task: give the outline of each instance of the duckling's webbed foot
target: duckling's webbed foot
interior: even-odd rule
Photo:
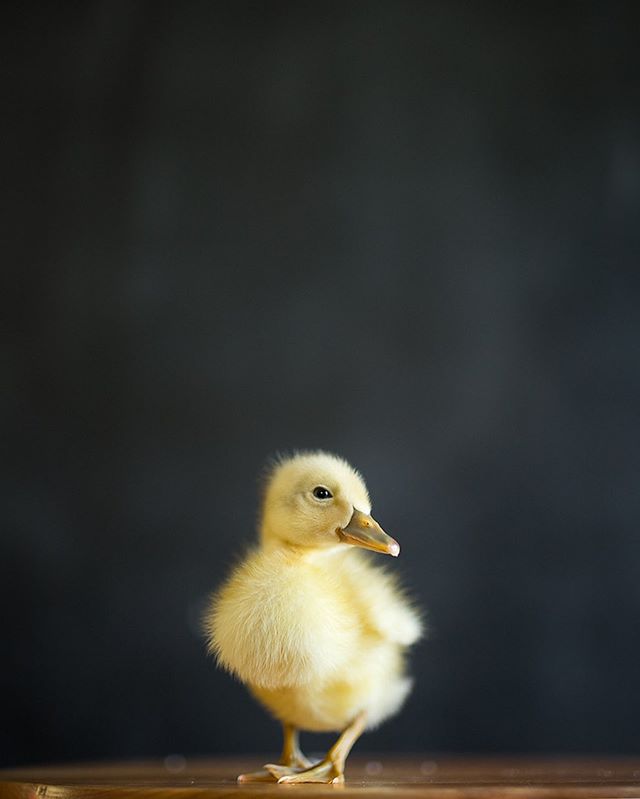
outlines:
[[[344,731],[322,761],[316,765],[306,769],[297,771],[297,773],[285,774],[278,779],[278,783],[284,784],[307,783],[317,782],[322,783],[344,783],[344,768],[346,759],[356,741],[363,732],[366,725],[366,713],[362,711]]]
[[[264,768],[271,776],[271,781],[277,781],[283,777],[297,774],[305,770],[301,767],[296,767],[279,764],[270,764],[264,764]]]
[[[313,767],[290,774],[285,774],[278,779],[278,783],[283,784],[308,783],[344,783],[344,777],[343,769],[336,763],[328,759],[325,759]]]
[[[286,766],[281,764],[265,764],[264,768],[256,771],[239,775],[236,780],[240,783],[251,782],[266,782],[273,783],[278,781],[281,777],[296,774],[303,771],[303,768]]]
[[[275,782],[283,777],[296,774],[310,767],[313,763],[305,757],[299,747],[298,738],[298,731],[290,725],[283,725],[283,748],[279,764],[267,764],[260,770],[239,775],[237,779],[238,782]]]
[[[263,769],[238,775],[237,780],[238,783],[258,782],[268,782],[272,783],[276,781],[276,779],[271,773]]]
[[[282,764],[270,764],[264,764],[263,769],[239,775],[237,779],[238,783],[253,782],[277,782],[281,777],[296,774],[304,770],[307,766],[290,766]]]

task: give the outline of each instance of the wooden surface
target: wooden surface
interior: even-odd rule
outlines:
[[[35,799],[42,796],[51,799],[114,799],[119,796],[125,799],[217,799],[224,797],[254,796],[258,799],[290,797],[290,792],[323,797],[338,795],[388,799],[392,796],[414,799],[421,797],[452,799],[498,799],[526,797],[564,799],[602,799],[606,797],[640,797],[640,758],[468,758],[420,756],[388,756],[378,755],[352,757],[347,764],[347,784],[334,786],[316,785],[281,786],[273,784],[236,785],[235,778],[238,773],[259,767],[266,759],[255,755],[237,758],[186,761],[180,756],[171,756],[162,762],[128,763],[43,767],[0,772],[0,799]]]

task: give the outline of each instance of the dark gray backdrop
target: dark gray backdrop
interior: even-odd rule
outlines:
[[[2,613],[0,763],[278,749],[279,730],[236,684],[207,660],[197,624],[204,600],[254,534],[257,474],[270,453],[297,447],[323,447],[341,453],[365,472],[378,518],[404,547],[396,568],[429,614],[432,637],[412,657],[417,686],[404,712],[360,743],[361,749],[634,752],[640,744],[639,333],[640,114],[635,4],[390,3],[103,3],[16,4],[3,23],[6,230],[3,239],[5,368],[0,605]]]

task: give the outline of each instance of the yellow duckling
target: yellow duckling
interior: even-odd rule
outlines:
[[[367,727],[374,727],[399,709],[412,686],[404,667],[404,650],[421,636],[420,617],[400,593],[393,579],[371,563],[362,549],[398,556],[400,547],[371,516],[370,500],[363,478],[341,458],[324,452],[300,453],[277,463],[267,480],[260,527],[261,544],[235,569],[215,597],[206,618],[209,646],[220,664],[246,684],[251,692],[284,726],[284,744],[280,764],[266,764],[263,771],[240,775],[238,781],[319,782],[344,782],[344,763],[355,741]],[[312,766],[298,748],[298,730],[342,732],[321,763]]]

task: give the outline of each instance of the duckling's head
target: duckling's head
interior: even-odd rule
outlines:
[[[264,545],[316,549],[329,549],[349,544],[396,556],[399,554],[399,544],[386,534],[371,516],[371,502],[362,476],[342,459],[325,451],[299,453],[278,461],[267,478],[261,520],[261,534]]]

